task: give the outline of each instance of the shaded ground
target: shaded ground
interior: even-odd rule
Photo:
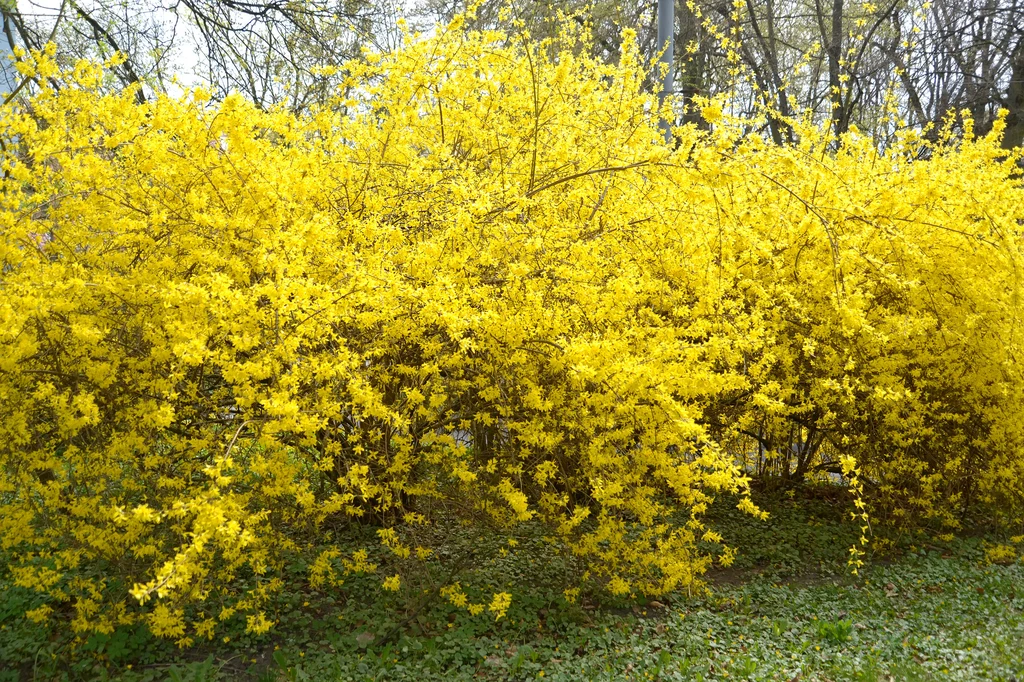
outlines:
[[[642,604],[591,600],[569,606],[561,596],[561,581],[572,567],[547,553],[540,538],[523,537],[519,550],[484,567],[514,589],[515,601],[507,619],[496,623],[486,613],[475,618],[436,601],[405,623],[393,604],[380,603],[379,577],[352,580],[339,595],[293,591],[282,597],[274,617],[281,623],[272,636],[254,640],[240,629],[232,638],[183,654],[137,633],[89,645],[71,660],[67,643],[32,628],[18,617],[20,592],[8,588],[0,606],[0,661],[7,661],[0,679],[98,679],[107,674],[123,682],[147,680],[695,680],[740,679],[763,680],[1008,680],[1024,677],[1024,564],[986,565],[981,538],[944,545],[930,538],[923,549],[906,541],[896,557],[874,558],[860,577],[849,576],[844,561],[858,531],[842,524],[842,509],[832,504],[802,504],[782,498],[772,501],[770,522],[753,522],[722,505],[711,511],[727,540],[742,549],[734,567],[710,572],[711,593]],[[480,571],[462,576],[466,591],[490,589]],[[471,539],[484,555],[498,554],[477,537]],[[397,628],[401,634],[381,645],[382,638]]]

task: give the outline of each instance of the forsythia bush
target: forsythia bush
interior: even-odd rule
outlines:
[[[751,474],[801,478],[842,470],[878,519],[955,529],[968,512],[1018,520],[1024,507],[1024,394],[1020,367],[1023,192],[1015,164],[993,137],[927,144],[909,135],[884,153],[853,133],[839,144],[798,120],[799,145],[775,148],[723,114],[723,101],[704,102],[710,132],[684,126],[669,147],[659,133],[656,99],[642,91],[643,63],[630,39],[616,66],[592,61],[570,35],[556,45],[493,33],[467,33],[456,26],[352,68],[349,88],[329,109],[304,117],[256,109],[238,96],[213,105],[202,91],[136,105],[132,94],[101,94],[102,69],[86,63],[60,74],[49,53],[33,54],[19,65],[44,85],[27,105],[8,104],[0,113],[4,173],[0,235],[0,552],[16,582],[53,597],[36,619],[65,604],[79,633],[145,620],[155,633],[185,642],[213,635],[219,621],[241,616],[256,633],[272,626],[260,608],[280,585],[279,568],[324,528],[347,519],[376,524],[396,563],[435,560],[422,529],[443,518],[502,529],[536,522],[611,592],[655,594],[694,585],[710,562],[697,543],[721,540],[700,518],[715,494],[745,492]],[[336,584],[347,573],[373,570],[366,553],[327,548],[309,566],[314,586]],[[488,608],[500,618],[510,595],[498,591]],[[453,604],[468,601],[456,583],[443,589]]]

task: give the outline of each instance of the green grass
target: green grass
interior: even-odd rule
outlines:
[[[981,538],[945,544],[904,538],[899,556],[873,559],[858,579],[845,572],[845,557],[858,532],[842,523],[842,505],[782,497],[765,504],[773,514],[770,522],[754,522],[720,503],[711,512],[726,539],[742,548],[734,568],[712,571],[713,591],[646,603],[590,598],[571,606],[561,598],[562,582],[576,569],[569,561],[553,555],[543,538],[524,535],[516,552],[478,564],[459,577],[467,592],[484,595],[499,584],[511,585],[515,600],[507,618],[497,623],[485,614],[474,617],[434,600],[414,614],[417,594],[386,595],[378,589],[380,576],[350,579],[337,593],[301,591],[301,566],[292,573],[295,589],[285,591],[273,607],[279,626],[261,639],[247,635],[241,622],[223,639],[182,653],[136,629],[94,639],[74,652],[60,636],[26,622],[20,615],[36,603],[29,593],[7,586],[0,599],[0,681],[24,679],[209,680],[563,680],[936,680],[1007,680],[1024,677],[1024,564],[1002,566],[984,564]],[[481,557],[496,556],[501,542],[498,538],[462,537],[456,533],[452,553],[474,548]],[[381,645],[387,632],[401,633]]]

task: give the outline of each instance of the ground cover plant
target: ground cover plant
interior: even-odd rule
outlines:
[[[463,31],[458,21],[433,37],[351,66],[346,88],[329,106],[307,115],[258,110],[236,95],[214,104],[203,91],[144,102],[99,90],[104,70],[86,62],[61,70],[47,50],[24,56],[18,67],[40,87],[28,102],[4,104],[0,117],[4,150],[0,236],[0,548],[12,612],[24,611],[26,640],[51,627],[106,658],[262,638],[307,613],[303,594],[377,591],[373,611],[357,620],[390,626],[363,639],[389,655],[412,627],[429,628],[438,608],[489,633],[534,612],[522,584],[543,586],[544,622],[582,618],[581,598],[645,600],[702,595],[704,573],[742,557],[749,537],[728,541],[711,505],[725,498],[773,539],[776,526],[750,498],[751,481],[769,487],[832,479],[853,526],[828,537],[859,570],[866,549],[924,531],[947,543],[979,521],[1012,539],[1021,529],[1024,419],[1020,362],[1020,232],[1024,208],[1017,153],[999,147],[1000,124],[985,138],[909,133],[882,150],[852,131],[838,140],[799,117],[788,120],[799,142],[777,147],[756,134],[757,121],[731,119],[726,100],[699,102],[705,126],[683,125],[666,144],[640,59],[628,33],[620,62],[609,65],[585,56],[583,32],[536,44],[523,35]],[[853,622],[836,614],[814,636],[837,645],[857,638]],[[504,566],[509,556],[531,555],[539,575],[527,581]],[[1014,560],[1017,550],[1009,541],[986,549],[990,560]],[[991,573],[1001,586],[1016,576],[1016,566]]]
[[[802,492],[791,498],[781,495],[755,497],[762,507],[772,510],[773,530],[767,534],[759,521],[735,512],[730,500],[715,502],[710,512],[729,541],[744,543],[733,568],[711,572],[712,591],[652,600],[617,600],[597,590],[569,605],[558,591],[567,570],[539,535],[526,531],[521,536],[523,550],[461,575],[466,591],[482,590],[498,572],[516,596],[506,618],[497,622],[485,615],[475,616],[440,600],[431,601],[390,638],[397,621],[412,615],[399,600],[382,598],[376,581],[356,582],[344,592],[308,589],[300,571],[293,572],[271,608],[280,625],[270,632],[255,637],[239,622],[214,642],[182,651],[147,634],[144,627],[121,628],[112,636],[94,636],[83,646],[73,647],[69,633],[24,621],[27,591],[6,589],[0,620],[0,657],[15,662],[0,679],[113,679],[125,682],[152,680],[529,680],[744,680],[1009,680],[1024,673],[1018,645],[1024,632],[1024,600],[1020,595],[1024,569],[1019,561],[995,565],[986,559],[987,539],[971,538],[943,542],[924,534],[903,538],[885,555],[874,556],[859,578],[846,571],[847,546],[860,531],[834,503],[817,501]],[[461,539],[496,551],[505,540],[496,534],[482,541],[464,528],[451,534],[456,549]]]

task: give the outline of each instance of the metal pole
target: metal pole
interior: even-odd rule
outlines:
[[[661,91],[659,95],[659,110],[664,103],[666,96],[671,94],[674,86],[673,79],[674,35],[674,14],[675,0],[658,0],[657,48],[663,50],[659,60],[659,67],[666,68]],[[659,124],[665,136],[666,142],[671,142],[672,138],[671,131],[671,121],[661,120]]]

